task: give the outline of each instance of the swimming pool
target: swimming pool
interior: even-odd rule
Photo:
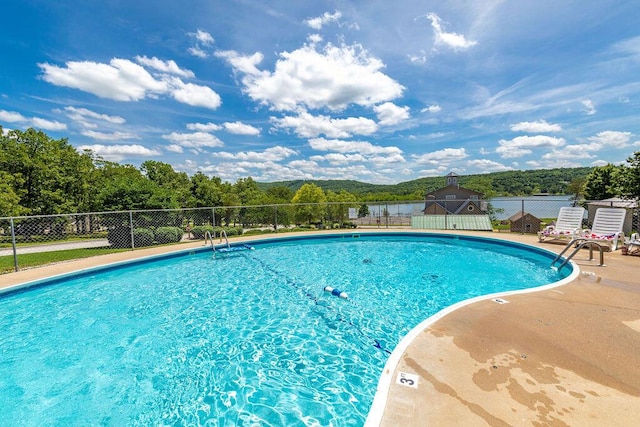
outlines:
[[[570,274],[569,268],[559,273],[548,267],[555,254],[519,245],[479,238],[415,233],[369,234],[361,233],[253,242],[254,250],[213,257],[210,249],[186,252],[151,261],[115,266],[70,277],[0,296],[3,363],[0,367],[0,404],[5,422],[32,425],[284,425],[355,426],[364,424],[385,360],[403,336],[425,318],[458,301],[492,292],[530,288],[555,282]],[[349,300],[335,297],[323,290],[328,285],[348,293]]]

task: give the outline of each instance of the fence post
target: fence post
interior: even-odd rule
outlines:
[[[212,207],[212,228],[215,230],[216,223],[215,220],[215,207]],[[215,234],[215,231],[214,232],[211,234]]]
[[[134,228],[133,224],[132,211],[129,211],[130,229],[131,247],[133,251],[135,249],[134,236]]]
[[[278,205],[274,206],[274,223],[275,233],[277,233],[278,232],[277,225],[278,227],[277,206]]]
[[[448,212],[447,201],[445,198],[444,203],[445,208],[444,217],[444,229],[447,230],[448,230]]]
[[[389,228],[389,218],[388,203],[385,203],[385,208],[384,212],[386,228]]]
[[[524,212],[525,205],[525,201],[523,198],[521,201],[521,232],[524,236],[525,232],[525,217],[524,219],[525,211]]]
[[[11,217],[10,220],[10,224],[12,240],[12,244],[14,263],[14,268],[15,272],[19,272],[19,268],[17,256],[17,248],[16,241],[14,224],[13,217]]]

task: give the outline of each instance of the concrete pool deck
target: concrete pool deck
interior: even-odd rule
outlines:
[[[509,303],[499,304],[489,299],[475,302],[446,314],[419,333],[402,354],[393,372],[384,372],[392,379],[377,418],[368,420],[368,425],[397,426],[455,425],[459,424],[497,426],[529,425],[542,426],[636,426],[640,417],[640,256],[623,256],[620,251],[605,254],[605,267],[597,266],[597,261],[587,261],[588,251],[583,250],[573,258],[582,271],[579,277],[567,284],[551,289],[502,297]],[[202,247],[202,241],[174,246],[160,247],[100,256],[0,275],[0,288],[101,265],[173,251]],[[456,232],[525,243],[558,252],[565,246],[538,242],[536,236],[486,232]],[[415,388],[395,381],[402,372],[417,380]],[[254,236],[232,240],[248,241],[267,237]],[[358,229],[348,233],[378,230]]]

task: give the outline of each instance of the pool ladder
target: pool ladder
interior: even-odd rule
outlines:
[[[577,238],[571,240],[567,245],[556,257],[551,264],[551,268],[572,245],[577,245],[573,251],[563,262],[556,270],[559,271],[571,260],[576,253],[584,247],[587,246],[589,247],[589,260],[593,260],[593,246],[595,245],[599,250],[599,266],[604,266],[604,255],[602,246],[596,242],[588,240],[584,238]]]
[[[204,243],[206,247],[208,239],[211,243],[211,245],[213,252],[216,252],[216,248],[214,242],[215,230],[213,236],[212,235],[209,231],[205,231],[205,241]],[[222,242],[223,235],[226,242],[227,249],[228,248],[230,248],[230,245],[226,231],[223,228],[220,232],[220,242]]]

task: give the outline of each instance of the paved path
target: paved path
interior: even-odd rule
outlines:
[[[29,246],[19,247],[17,249],[18,255],[32,253],[48,252],[55,251],[86,248],[109,247],[110,245],[107,239],[89,239],[77,241],[60,243],[53,243]],[[8,256],[13,255],[13,251],[12,247],[7,249],[0,249],[0,256]]]

